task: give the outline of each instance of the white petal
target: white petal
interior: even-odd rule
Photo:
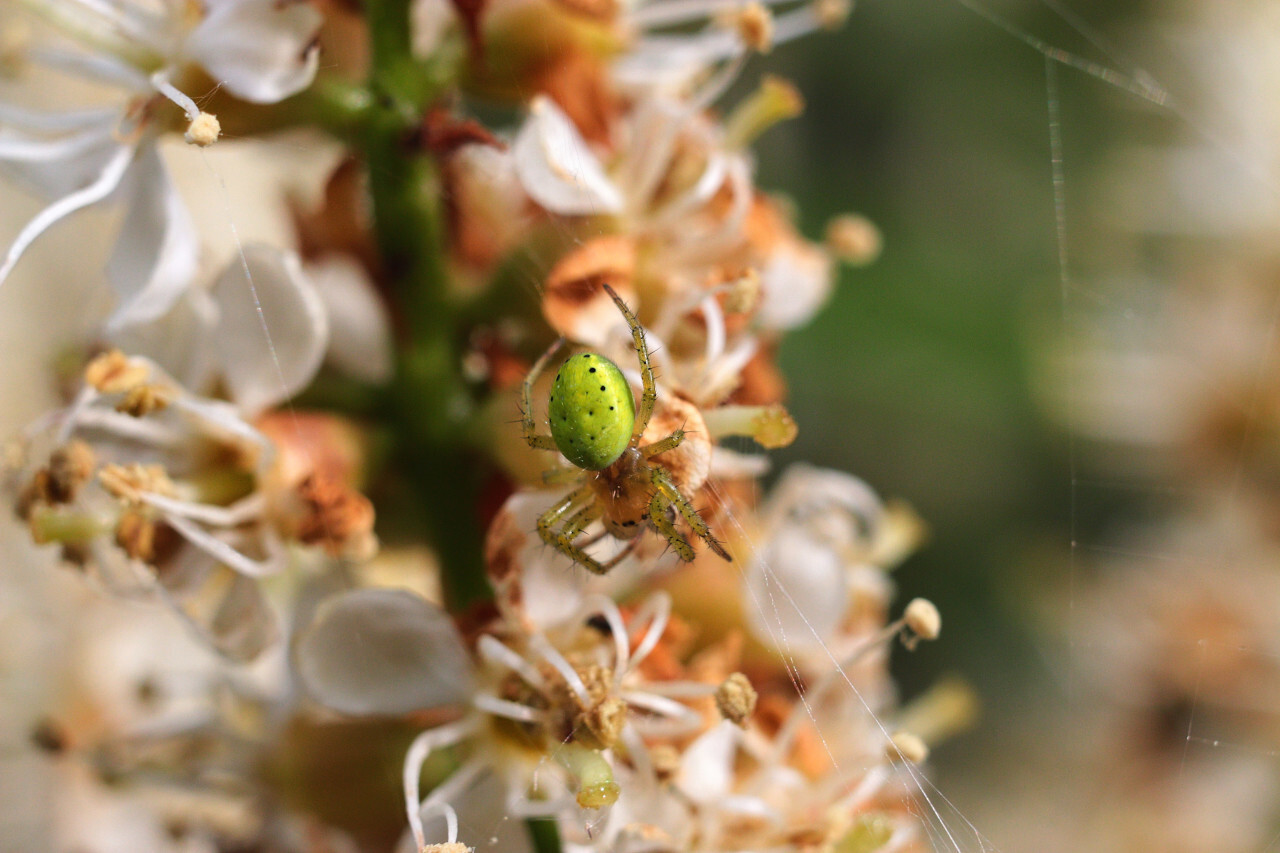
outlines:
[[[696,183],[685,193],[654,215],[654,220],[660,224],[669,223],[693,212],[710,201],[720,189],[729,173],[729,158],[721,152],[710,150],[706,167]]]
[[[799,649],[811,647],[834,635],[848,607],[849,593],[847,575],[840,554],[817,541],[803,528],[788,525],[781,528],[761,550],[743,576],[744,595],[743,604],[753,633],[763,644],[780,649]]]
[[[566,215],[590,215],[621,212],[625,200],[569,118],[548,98],[539,95],[532,103],[530,116],[517,136],[513,148],[517,172],[526,191],[541,206],[551,212]]]
[[[294,649],[295,664],[305,688],[315,699],[332,708],[349,714],[399,714],[466,701],[470,694],[472,668],[453,621],[443,610],[404,590],[365,589],[337,594],[320,605],[314,620],[301,634]]]
[[[297,256],[263,245],[244,246],[243,258],[235,258],[210,291],[219,306],[219,318],[215,334],[218,361],[232,400],[247,414],[254,414],[294,395],[307,385],[319,366],[327,344],[328,328],[324,305],[303,272]]]
[[[770,328],[781,329],[793,328],[807,322],[824,303],[832,287],[833,273],[831,260],[821,249],[798,239],[783,239],[779,243],[760,272],[763,298],[757,317],[760,323]]]
[[[676,784],[692,801],[700,803],[712,803],[728,794],[732,787],[734,761],[740,729],[728,721],[723,721],[714,728],[699,737],[685,749],[682,755]]]
[[[330,329],[328,359],[338,369],[358,379],[373,383],[385,382],[390,376],[393,368],[390,323],[386,307],[377,294],[368,276],[358,263],[346,256],[331,256],[308,266],[306,270],[326,308]]]
[[[67,74],[85,78],[100,86],[104,84],[114,85],[139,94],[149,89],[147,75],[131,64],[106,53],[89,53],[73,50],[65,50],[53,47],[39,47],[32,49],[28,56],[31,61]]]
[[[706,37],[676,37],[652,36],[643,38],[612,65],[613,78],[623,91],[634,96],[657,95],[683,99],[688,96],[700,79],[705,76],[714,64],[731,55],[738,45],[731,33]]]
[[[168,311],[191,283],[196,273],[198,244],[194,226],[183,202],[170,180],[165,167],[154,145],[147,144],[139,151],[127,190],[129,197],[123,224],[115,248],[106,268],[106,274],[117,297],[117,305],[107,324],[108,331],[155,320]]]
[[[844,472],[802,464],[794,464],[788,468],[772,491],[768,503],[768,513],[777,523],[788,520],[809,521],[824,513],[836,510],[845,513],[848,521],[856,524],[861,534],[868,535],[879,525],[884,513],[883,505],[873,489],[860,479]]]
[[[277,639],[279,632],[278,623],[257,582],[218,563],[203,552],[188,547],[175,562],[158,575],[165,595],[178,613],[199,635],[224,657],[240,662],[252,660]]]
[[[70,214],[103,200],[117,188],[132,161],[133,149],[123,146],[117,149],[94,180],[86,186],[62,197],[38,213],[23,229],[10,247],[0,268],[0,283],[4,282],[24,252],[44,232]]]
[[[208,293],[193,289],[187,291],[167,313],[154,322],[122,328],[111,333],[108,340],[125,353],[147,357],[157,363],[186,389],[196,394],[208,393],[213,371],[212,333],[217,321],[217,310]]]
[[[116,117],[112,114],[101,124],[52,137],[9,130],[0,132],[0,168],[20,183],[46,198],[60,198],[92,183],[100,176],[122,147],[115,135]]]
[[[269,467],[274,453],[274,446],[266,436],[247,423],[235,406],[225,401],[199,397],[192,395],[182,395],[173,401],[171,408],[185,413],[202,421],[204,429],[225,439],[237,439],[257,450],[258,456],[257,468],[260,473]]]
[[[443,0],[412,0],[410,11],[411,49],[414,57],[426,59],[441,45],[449,27],[454,23],[455,15],[452,4]]]
[[[527,827],[523,821],[513,820],[506,809],[505,796],[508,790],[507,782],[494,773],[486,773],[455,802],[458,814],[460,839],[485,839],[483,849],[488,853],[530,853],[533,849]]]
[[[168,513],[163,516],[166,523],[182,536],[193,546],[225,566],[244,576],[251,578],[262,578],[279,572],[286,566],[283,553],[270,554],[262,559],[256,559],[239,550],[220,536],[210,532],[199,524],[179,515]],[[156,503],[149,499],[147,503]]]
[[[275,103],[310,86],[318,66],[318,49],[314,43],[323,18],[309,3],[277,0],[215,0],[206,4],[209,13],[191,35],[186,45],[188,54],[237,97],[256,103]]]

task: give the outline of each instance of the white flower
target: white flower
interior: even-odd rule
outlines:
[[[751,200],[750,163],[743,154],[724,150],[717,137],[717,129],[692,106],[670,99],[651,99],[640,105],[625,119],[620,134],[619,153],[606,165],[599,159],[566,114],[549,97],[535,97],[529,116],[511,147],[517,174],[531,198],[548,211],[563,216],[610,215],[622,218],[624,234],[661,240],[672,263],[683,261],[682,254],[700,257],[735,246]],[[676,188],[663,183],[678,157],[701,158],[701,168],[694,177]],[[699,217],[713,197],[727,185],[732,197],[729,216]]]
[[[309,5],[268,0],[218,0],[206,4],[203,15],[193,16],[185,3],[146,4],[129,0],[103,0],[89,4],[68,0],[26,0],[26,5],[84,48],[78,51],[60,44],[30,48],[26,59],[51,71],[108,83],[121,93],[114,107],[47,112],[0,103],[0,166],[17,180],[53,201],[23,228],[0,263],[1,284],[30,245],[49,228],[75,212],[110,199],[121,201],[127,212],[106,274],[118,300],[108,326],[112,329],[148,321],[168,311],[195,270],[197,245],[190,217],[177,194],[155,146],[157,136],[178,114],[166,115],[167,100],[179,105],[189,123],[202,117],[194,101],[174,86],[191,67],[205,71],[236,97],[258,103],[273,103],[308,86],[319,62],[312,43],[321,18]]]
[[[774,43],[789,41],[821,29],[831,29],[842,24],[852,4],[834,0],[800,3],[789,0],[767,0],[759,6],[775,8],[791,7],[774,19],[767,44],[749,45],[735,20],[750,4],[737,0],[641,0],[622,4],[619,26],[631,36],[631,43],[613,64],[613,78],[623,90],[631,94],[658,94],[681,97],[691,96],[706,107],[735,80],[751,50],[767,50]]]
[[[74,558],[93,566],[112,590],[163,597],[221,652],[236,659],[254,658],[274,637],[274,619],[258,587],[258,579],[281,572],[288,558],[285,541],[296,483],[282,481],[273,468],[277,449],[249,420],[304,387],[320,364],[327,339],[325,313],[294,256],[252,245],[206,290],[191,290],[161,321],[128,330],[119,341],[155,357],[126,357],[117,351],[97,358],[86,371],[86,385],[67,409],[46,415],[28,428],[27,468],[21,473],[19,513],[29,522],[37,541],[56,541],[71,549]],[[226,391],[230,401],[201,396],[217,387]]]
[[[909,772],[885,759],[886,734],[876,722],[871,709],[841,700],[824,686],[792,704],[780,730],[771,735],[751,726],[744,730],[725,720],[704,732],[684,747],[675,766],[663,769],[669,778],[661,778],[654,767],[643,760],[619,769],[620,798],[603,821],[592,824],[587,832],[565,826],[566,850],[576,853],[637,853],[656,850],[707,853],[748,850],[799,851],[816,847],[840,849],[840,841],[853,838],[874,822],[883,834],[881,852],[908,849],[921,837],[918,817],[889,805],[911,784]]]
[[[861,649],[866,641],[878,633],[894,588],[885,571],[914,546],[920,532],[914,517],[902,509],[888,510],[863,481],[840,472],[795,464],[780,479],[761,512],[763,524],[751,563],[746,567],[742,582],[743,607],[752,631],[766,645],[797,656],[802,667],[826,668],[833,654],[838,660]],[[856,610],[863,614],[860,623],[849,624],[850,613]]]
[[[329,336],[326,358],[329,363],[349,376],[371,383],[381,383],[390,378],[394,367],[390,333],[390,319],[385,305],[379,298],[366,272],[355,260],[343,255],[326,255],[306,266],[306,272],[323,304],[328,318]]]
[[[22,654],[5,660],[0,685],[0,709],[6,721],[3,743],[5,783],[21,778],[21,785],[5,784],[0,809],[6,844],[18,849],[65,852],[74,850],[183,852],[214,843],[204,818],[215,813],[237,820],[248,815],[247,799],[211,785],[181,787],[153,772],[156,756],[174,753],[185,742],[189,759],[183,769],[195,776],[212,755],[206,751],[217,714],[216,695],[228,685],[216,656],[190,638],[179,621],[167,612],[104,596],[66,573],[53,571],[31,554],[10,562],[0,587],[0,623],[6,627],[5,648],[22,632]],[[226,742],[217,754],[222,773],[241,755]],[[180,839],[168,831],[180,809],[189,829]]]
[[[618,797],[610,758],[617,743],[634,762],[646,749],[644,737],[676,737],[702,728],[702,716],[678,699],[710,696],[717,686],[692,682],[647,680],[640,667],[661,641],[670,616],[670,599],[662,593],[652,596],[627,619],[606,596],[588,595],[570,617],[532,630],[506,620],[487,627],[476,642],[474,654],[464,646],[447,614],[404,590],[361,589],[329,599],[297,640],[295,655],[298,670],[309,693],[329,706],[351,713],[399,713],[451,705],[463,711],[461,718],[420,734],[406,755],[404,781],[409,822],[418,846],[425,844],[424,816],[494,776],[501,780],[500,793],[489,795],[515,816],[569,816],[581,821],[584,809],[600,809]],[[430,753],[465,742],[469,755],[460,768],[423,800],[419,793],[419,775]]]
[[[549,98],[538,96],[510,151],[516,173],[529,197],[548,212],[563,217],[606,216],[612,236],[592,242],[614,241],[607,255],[611,283],[625,299],[633,299],[632,279],[643,284],[646,296],[662,294],[662,304],[632,305],[652,317],[646,328],[665,382],[698,402],[719,403],[736,387],[743,367],[758,354],[761,336],[805,323],[824,302],[833,284],[832,260],[825,250],[802,239],[769,201],[758,197],[752,182],[753,165],[747,153],[728,145],[721,128],[692,103],[655,96],[637,103],[618,123],[611,157],[600,157],[561,109]],[[612,340],[621,356],[629,338],[607,295],[599,287],[591,299],[583,299],[581,282],[570,280],[561,288],[553,269],[544,310],[559,333],[599,349]],[[701,349],[666,347],[682,335],[701,338]],[[577,264],[590,264],[590,241],[577,254]],[[548,310],[563,289],[568,309]],[[730,323],[726,314],[748,315],[751,321]]]

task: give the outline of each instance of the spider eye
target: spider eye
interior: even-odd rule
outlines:
[[[630,384],[617,366],[606,357],[593,353],[586,353],[567,361],[556,376],[549,403],[550,430],[557,447],[573,465],[590,470],[600,470],[613,463],[629,445],[635,420],[635,403]]]

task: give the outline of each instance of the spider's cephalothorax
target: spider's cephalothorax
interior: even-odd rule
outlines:
[[[620,369],[609,359],[594,353],[576,354],[563,363],[555,378],[548,407],[550,435],[538,435],[531,407],[533,384],[566,341],[559,339],[535,364],[522,386],[523,431],[527,442],[535,449],[559,450],[575,468],[549,472],[548,479],[573,481],[578,486],[539,518],[538,531],[545,542],[595,573],[606,573],[629,553],[630,547],[605,564],[588,555],[576,539],[598,519],[608,534],[633,543],[648,525],[664,536],[682,560],[691,562],[696,554],[688,539],[676,529],[674,515],[681,515],[695,534],[726,561],[731,558],[664,467],[650,460],[679,446],[686,437],[682,429],[643,447],[639,444],[656,406],[656,387],[644,333],[633,313],[608,285],[604,285],[630,327],[642,377],[643,391],[638,412],[630,385]]]

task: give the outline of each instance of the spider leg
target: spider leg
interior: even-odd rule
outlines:
[[[584,473],[583,469],[572,466],[562,466],[549,469],[542,473],[542,480],[545,485],[566,485],[576,482],[581,479]]]
[[[650,469],[652,481],[660,494],[681,514],[697,536],[703,540],[713,552],[726,561],[732,561],[732,558],[719,541],[711,532],[709,527],[697,511],[673,483],[665,469],[655,466]]]
[[[600,518],[603,513],[603,508],[598,501],[592,501],[570,517],[561,530],[561,534],[572,541],[576,539],[591,523]]]
[[[603,573],[606,573],[631,555],[640,542],[640,537],[638,536],[629,540],[623,550],[611,558],[602,565]]]
[[[684,429],[680,429],[665,438],[641,448],[641,452],[644,459],[648,459],[660,454],[676,448],[682,443],[685,437]]]
[[[667,512],[671,505],[661,492],[655,492],[650,500],[649,509],[649,520],[657,530],[670,544],[683,562],[692,562],[696,555],[692,545],[676,529]]]
[[[647,426],[656,404],[656,387],[653,370],[643,328],[633,313],[609,285],[604,283],[603,288],[611,297],[624,316],[631,332],[636,353],[640,364],[643,387],[641,402],[636,418],[633,430],[632,446],[636,446]]]
[[[610,534],[606,529],[601,529],[585,539],[575,542],[579,547],[584,549],[597,543]]]
[[[569,512],[581,506],[593,497],[592,489],[587,485],[575,490],[548,510],[538,519],[537,528],[540,536],[544,542],[571,559],[596,574],[606,574],[609,568],[587,554],[584,550],[573,543],[573,537],[555,529],[556,524]],[[569,524],[573,523],[575,516],[570,519]]]
[[[553,439],[549,434],[545,435],[537,433],[532,406],[532,388],[551,360],[566,342],[562,336],[551,345],[535,363],[522,384],[520,404],[522,429],[525,440],[533,449],[552,450],[557,449]]]

